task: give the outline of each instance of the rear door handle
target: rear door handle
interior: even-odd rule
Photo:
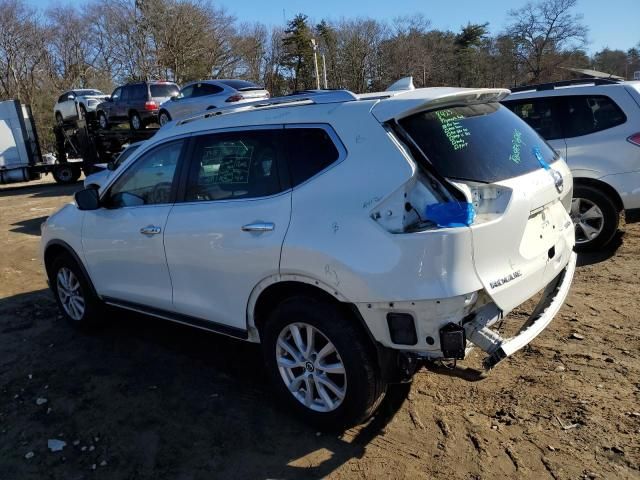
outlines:
[[[158,226],[150,225],[147,226],[140,229],[140,233],[144,235],[155,235],[160,233],[162,229]]]
[[[264,232],[273,231],[275,227],[275,224],[270,222],[257,222],[242,226],[242,231],[249,232]]]

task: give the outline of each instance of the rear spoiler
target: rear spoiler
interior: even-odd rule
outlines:
[[[454,105],[468,105],[501,101],[511,93],[509,89],[464,89],[447,87],[438,89],[437,96],[433,95],[433,89],[419,89],[400,92],[386,99],[382,99],[372,108],[371,112],[379,122],[384,123],[391,120],[398,120],[427,109],[431,110]]]

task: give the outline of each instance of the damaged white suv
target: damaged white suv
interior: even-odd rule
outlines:
[[[324,428],[351,425],[371,415],[391,382],[407,381],[420,360],[463,359],[473,345],[486,352],[485,367],[490,368],[531,341],[548,325],[566,297],[575,271],[574,229],[569,215],[573,179],[564,161],[524,122],[499,103],[509,91],[434,88],[355,95],[348,91],[312,92],[224,109],[168,124],[139,148],[100,189],[85,189],[43,225],[42,256],[51,287],[64,316],[77,327],[95,324],[107,304],[263,344],[265,365],[283,402]],[[505,339],[491,325],[542,290],[541,300],[517,335]]]

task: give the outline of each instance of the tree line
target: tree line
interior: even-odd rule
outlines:
[[[313,38],[316,44],[320,71],[326,65],[328,88],[348,88],[355,92],[382,90],[401,77],[412,75],[416,86],[512,87],[528,83],[561,80],[572,75],[565,67],[592,68],[628,78],[640,69],[640,43],[627,51],[604,49],[590,56],[586,53],[588,30],[576,12],[577,0],[543,0],[506,12],[504,29],[495,35],[490,33],[488,24],[469,23],[456,31],[433,29],[428,18],[420,14],[383,21],[364,17],[313,21],[303,14],[298,14],[281,27],[242,22],[209,0],[91,0],[81,6],[55,6],[45,10],[33,8],[23,0],[0,0],[0,99],[16,98],[32,106],[42,137],[49,138],[53,102],[62,91],[72,88],[93,87],[109,93],[117,84],[140,79],[167,79],[181,84],[191,80],[210,78],[242,78],[264,85],[274,96],[316,87]]]

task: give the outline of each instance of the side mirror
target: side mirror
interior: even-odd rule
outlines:
[[[98,190],[94,188],[88,188],[76,192],[74,196],[75,202],[79,210],[96,210],[100,208],[100,203],[99,199]]]
[[[113,161],[111,161],[107,163],[107,168],[109,171],[113,171],[116,170],[117,166],[116,165]]]

